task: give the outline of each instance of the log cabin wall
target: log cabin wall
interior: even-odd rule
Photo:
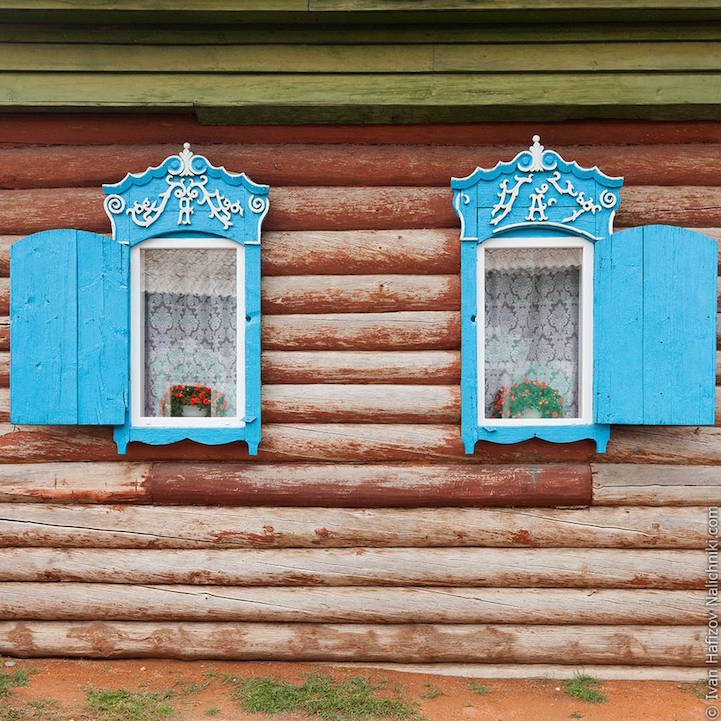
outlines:
[[[430,144],[427,129],[207,128],[182,118],[8,118],[3,119],[0,176],[1,271],[8,276],[8,248],[19,235],[59,225],[109,232],[98,183],[158,162],[175,149],[171,137],[192,141],[195,151],[271,184],[271,207],[263,240],[263,437],[258,458],[249,460],[243,443],[211,448],[186,442],[162,448],[131,443],[127,457],[118,457],[108,428],[10,426],[6,421],[0,440],[0,653],[17,655],[148,656],[321,660],[476,665],[479,673],[570,673],[566,665],[585,665],[601,675],[696,678],[704,663],[706,505],[718,503],[721,486],[721,432],[715,428],[613,428],[608,454],[595,457],[591,443],[495,445],[479,443],[475,457],[464,456],[459,427],[459,231],[451,210],[448,176],[511,154],[525,143],[532,126],[468,126],[453,133],[454,144]],[[720,237],[717,175],[697,170],[721,153],[721,124],[567,123],[538,129],[562,154],[627,176],[619,225],[674,221]],[[8,345],[4,333],[2,411],[7,421]],[[105,142],[86,143],[92,127]],[[606,145],[574,144],[602,136]],[[7,276],[0,303],[7,314]]]
[[[592,443],[495,445],[479,443],[474,456],[465,456],[460,436],[459,226],[451,205],[449,178],[515,155],[535,134],[563,156],[626,178],[617,228],[658,222],[689,226],[721,240],[721,122],[681,117],[718,117],[719,99],[713,95],[719,29],[714,24],[568,28],[521,53],[510,51],[508,29],[381,28],[359,52],[357,27],[335,32],[345,49],[324,46],[319,31],[253,32],[255,44],[287,43],[255,54],[251,75],[236,47],[248,31],[73,27],[64,14],[56,25],[6,26],[3,38],[13,51],[2,53],[0,107],[44,112],[0,116],[0,367],[0,654],[23,656],[236,658],[415,664],[492,676],[533,675],[570,676],[580,665],[598,677],[698,679],[704,675],[707,508],[721,503],[721,432],[720,428],[613,427],[607,455],[595,455]],[[15,239],[30,232],[63,226],[109,233],[100,185],[161,161],[187,141],[212,161],[273,186],[262,242],[262,440],[258,457],[249,459],[244,445],[130,445],[127,456],[118,457],[110,428],[13,426],[8,423],[8,250]],[[535,122],[442,124],[444,108],[457,120],[516,113],[529,99],[529,51],[545,58],[564,53],[567,72],[543,75],[546,91]],[[468,108],[495,96],[477,92],[500,71],[517,73],[503,105]],[[207,66],[188,91],[175,71],[181,47]],[[234,97],[251,97],[249,108],[216,107],[218,82],[232,79]],[[595,65],[572,66],[574,43],[594,43]],[[259,75],[292,66],[302,77],[275,84]],[[281,123],[324,119],[340,98],[349,101],[325,127]],[[668,120],[549,120],[561,116],[664,117]],[[350,119],[417,121],[414,125],[343,126]],[[478,49],[474,59],[451,51],[463,37]],[[259,95],[272,85],[281,105],[270,109]],[[237,121],[247,110],[247,126],[205,126],[199,122]],[[573,106],[561,109],[554,94],[573,90]],[[515,29],[514,42],[538,36],[538,28]],[[70,114],[56,109],[113,110],[113,114]],[[314,50],[292,54],[301,35]],[[659,72],[659,93],[647,80],[650,71]],[[297,93],[315,98],[299,109]],[[122,107],[156,112],[120,114]],[[449,74],[440,85],[430,71]]]

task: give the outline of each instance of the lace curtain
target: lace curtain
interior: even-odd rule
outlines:
[[[143,249],[145,321],[145,360],[144,411],[147,416],[163,415],[160,401],[173,384],[210,386],[216,399],[221,393],[226,407],[220,412],[221,402],[211,404],[211,415],[235,416],[237,339],[236,310],[237,290],[235,250],[222,248],[184,248],[180,249]]]
[[[493,417],[494,399],[502,387],[508,388],[527,379],[557,390],[563,400],[561,417],[578,417],[579,303],[581,248],[521,249],[490,248],[485,251],[485,417]],[[528,411],[528,417],[536,417],[533,411]]]

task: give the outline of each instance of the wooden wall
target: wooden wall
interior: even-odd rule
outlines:
[[[464,456],[459,427],[459,230],[450,204],[449,177],[515,154],[535,132],[564,156],[627,177],[617,226],[662,222],[692,226],[721,239],[721,185],[716,168],[721,149],[721,123],[584,122],[564,124],[325,128],[202,127],[185,117],[6,116],[0,124],[0,313],[8,313],[8,248],[22,234],[63,225],[108,233],[99,185],[160,161],[187,141],[215,162],[273,186],[263,242],[263,438],[258,459],[249,459],[242,443],[212,448],[185,442],[164,448],[132,444],[126,457],[117,457],[109,428],[11,426],[8,419],[8,319],[0,320],[0,528],[0,654],[24,656],[157,656],[460,664],[487,675],[535,674],[568,675],[580,664],[603,676],[696,679],[703,675],[705,622],[704,579],[707,505],[721,505],[721,428],[613,427],[608,454],[596,456],[592,444],[479,444],[474,457]]]
[[[593,2],[518,0],[511,2],[361,0],[219,1],[175,0],[154,13],[150,2],[119,4],[111,0],[44,0],[41,6],[20,0],[0,9],[0,109],[160,110],[193,113],[204,122],[292,124],[303,123],[453,122],[489,120],[593,118],[721,119],[721,2],[707,0],[698,8],[687,2],[634,0]]]

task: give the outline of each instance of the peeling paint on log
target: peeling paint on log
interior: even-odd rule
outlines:
[[[700,666],[704,660],[704,626],[600,626],[450,625],[252,624],[132,622],[12,622],[0,622],[0,653],[17,657],[57,656],[106,658],[141,657],[311,661],[332,660],[416,662],[519,662],[558,663],[567,659],[571,645],[576,663],[619,663],[649,665],[677,665]]]
[[[74,549],[21,548],[0,549],[0,581],[30,582],[47,581],[79,582],[273,586],[459,586],[581,588],[632,588],[694,590],[703,589],[706,553],[702,550],[555,549],[435,548],[400,548],[384,549],[361,547],[345,549],[173,550]]]
[[[219,509],[215,507],[181,506],[170,507],[110,505],[98,506],[0,503],[0,547],[183,549],[217,548],[490,547],[703,549],[707,543],[707,511],[703,508],[592,508],[568,510],[506,510],[447,508],[415,509],[349,509],[312,507],[294,508],[258,507],[239,509]]]
[[[456,588],[406,587],[272,588],[169,585],[77,584],[73,583],[53,584],[50,594],[46,583],[3,583],[0,587],[0,618],[7,620],[118,620],[340,623],[456,623],[603,624],[702,625],[707,619],[704,591],[617,590]]]
[[[277,187],[270,190],[270,209],[264,226],[270,230],[357,230],[417,228],[457,228],[457,218],[452,208],[450,188],[422,187],[401,188],[384,186],[351,188],[335,187]],[[25,190],[0,190],[0,233],[22,235],[52,227],[72,227],[99,232],[109,233],[109,222],[103,210],[103,194],[100,188],[54,188]],[[710,186],[631,186],[622,190],[622,203],[617,219],[620,226],[632,226],[659,223],[696,227],[721,224],[721,188]],[[33,206],[34,212],[30,215],[24,210]]]
[[[131,502],[176,504],[250,506],[261,504],[281,506],[315,506],[370,508],[387,506],[398,507],[535,506],[587,505],[591,498],[591,479],[589,465],[577,464],[506,465],[400,465],[324,463],[262,464],[196,464],[172,462],[151,464],[110,463],[61,463],[0,465],[0,501],[95,503]]]

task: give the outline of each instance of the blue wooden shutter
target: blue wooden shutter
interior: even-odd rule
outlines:
[[[713,425],[714,415],[718,246],[716,241],[683,228],[654,225],[625,230],[598,241],[595,246],[594,289],[594,401],[596,421],[601,423],[701,425]]]
[[[64,229],[37,233],[20,240],[11,247],[11,283],[10,294],[11,332],[11,422],[29,424],[121,424],[125,422],[128,375],[128,249],[115,241],[94,233]]]

